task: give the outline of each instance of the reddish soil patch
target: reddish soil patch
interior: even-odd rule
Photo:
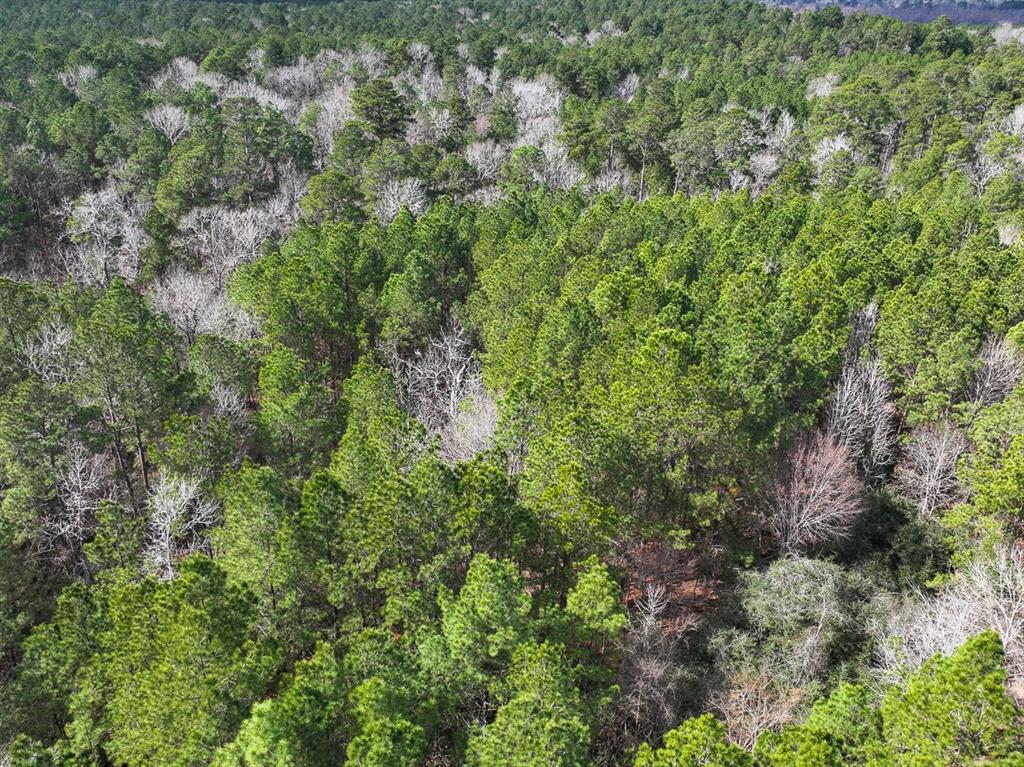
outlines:
[[[627,580],[624,590],[624,603],[633,610],[644,600],[652,589],[663,590],[664,608],[660,614],[660,621],[665,629],[681,633],[695,627],[701,615],[714,609],[719,599],[720,582],[701,573],[702,556],[698,552],[679,550],[658,539],[626,543],[619,549],[616,563],[626,571]]]

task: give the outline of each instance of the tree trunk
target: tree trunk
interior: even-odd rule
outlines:
[[[134,429],[136,441],[137,451],[139,458],[143,476],[144,484],[147,494],[152,494],[149,476],[149,469],[140,429],[137,420],[134,424]]]

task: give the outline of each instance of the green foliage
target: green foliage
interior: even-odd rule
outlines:
[[[1024,262],[1021,258],[1023,50],[1013,29],[906,23],[884,15],[701,0],[594,3],[328,2],[10,0],[0,8],[0,282],[0,761],[14,765],[296,767],[442,764],[589,767],[705,765],[1021,766],[1020,714],[1003,689],[1021,689],[1017,543],[1024,492]],[[779,559],[765,533],[776,513],[828,514],[830,477],[790,477],[784,470],[807,437],[840,455],[866,507],[844,543]],[[1001,625],[1008,662],[991,632],[885,686],[873,667],[892,641],[917,642],[915,658],[950,649],[968,630],[950,621],[920,629],[935,587],[996,555],[1006,577],[971,608],[971,629]],[[947,424],[966,440],[938,471],[913,450],[935,424]],[[918,485],[941,472],[942,498],[933,510],[912,502]],[[164,581],[146,577],[155,548],[165,547]],[[165,497],[178,480],[196,489],[186,500]]]
[[[422,761],[426,750],[425,734],[422,728],[405,718],[400,694],[379,677],[371,677],[356,688],[351,696],[354,713],[358,723],[359,733],[349,742],[345,764],[349,767],[414,767]]]
[[[307,466],[316,458],[321,456],[337,432],[331,406],[329,390],[310,377],[302,360],[285,346],[277,344],[263,360],[259,376],[259,387],[263,396],[257,423],[268,451],[282,466],[295,471]]]
[[[888,764],[899,765],[981,764],[1018,753],[1024,745],[1016,708],[1006,693],[1002,645],[995,631],[988,631],[968,640],[948,658],[934,657],[912,676],[905,688],[894,688],[886,696],[881,706],[882,730]]]
[[[748,767],[753,763],[749,754],[737,746],[726,741],[723,725],[707,713],[699,718],[691,719],[665,735],[663,748],[653,749],[645,744],[640,748],[633,767],[696,767],[700,765],[710,767]]]
[[[327,767],[338,763],[344,737],[352,727],[351,714],[346,710],[343,679],[331,646],[320,644],[310,658],[297,664],[293,676],[278,696],[255,704],[235,739],[217,751],[211,763],[212,767]]]
[[[218,562],[230,578],[238,584],[243,584],[268,604],[266,608],[270,611],[281,590],[278,559],[280,546],[279,535],[298,500],[285,479],[268,467],[244,465],[236,475],[227,478],[224,494],[224,525],[215,532],[214,542],[218,552]]]
[[[619,589],[610,576],[607,566],[598,562],[596,558],[588,561],[585,569],[578,577],[576,583],[566,597],[565,616],[569,623],[568,630],[585,641],[600,646],[612,643],[626,627],[627,618],[622,609]]]
[[[409,118],[405,102],[397,92],[389,81],[384,79],[375,79],[355,90],[352,95],[353,109],[358,117],[366,122],[373,133],[379,140],[386,138],[396,138],[401,135]]]
[[[223,571],[211,560],[200,557],[185,562],[178,577],[170,583],[142,582],[115,587],[109,595],[104,628],[96,637],[98,646],[76,677],[76,686],[68,701],[72,719],[66,730],[78,753],[96,753],[100,748],[125,765],[175,765],[208,763],[216,748],[229,740],[254,699],[262,693],[275,660],[252,640],[255,615],[249,594],[230,585]]]
[[[573,683],[573,673],[564,665],[559,648],[546,644],[523,644],[516,652],[507,682],[508,697],[498,710],[493,721],[470,738],[466,764],[470,767],[493,765],[497,767],[539,767],[544,764],[562,767],[583,767],[586,763],[586,751],[590,736],[590,730],[579,694]]]
[[[512,563],[494,560],[482,554],[475,557],[468,570],[465,582],[457,597],[441,595],[441,625],[447,647],[452,661],[469,682],[478,684],[490,677],[503,674],[509,668],[514,650],[526,638],[532,602],[529,595],[525,593],[522,579]]]

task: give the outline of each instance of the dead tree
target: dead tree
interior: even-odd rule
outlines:
[[[1001,336],[994,336],[987,339],[981,348],[976,371],[970,387],[969,397],[977,406],[982,407],[1002,401],[1014,390],[1024,377],[1024,353],[1012,342]]]
[[[997,547],[991,556],[979,558],[963,570],[955,580],[934,596],[920,594],[895,610],[881,629],[876,670],[888,681],[897,683],[936,654],[950,655],[968,638],[986,629],[993,629],[999,633],[1005,649],[1008,688],[1018,701],[1024,700],[1024,554],[1019,545]]]
[[[865,360],[855,357],[845,363],[827,409],[826,428],[835,440],[846,447],[858,463],[867,481],[872,484],[879,484],[884,480],[895,458],[898,429],[891,387],[882,372],[879,360],[875,357]]]
[[[182,108],[172,104],[161,104],[147,111],[145,117],[148,122],[165,136],[171,144],[174,144],[186,135],[189,129],[190,123],[188,116]]]
[[[26,369],[32,372],[52,385],[69,381],[73,372],[73,362],[70,354],[73,332],[70,327],[58,319],[45,322],[23,343],[20,356]]]
[[[218,505],[202,497],[199,480],[194,477],[184,478],[165,476],[160,479],[149,499],[149,516],[143,554],[147,569],[159,579],[170,580],[176,575],[178,561],[191,553],[204,549],[207,545],[205,531],[218,520]]]
[[[68,251],[66,268],[69,275],[80,283],[107,286],[117,275],[132,282],[138,277],[141,267],[141,253],[150,240],[142,228],[142,222],[150,206],[131,194],[124,192],[113,182],[109,182],[98,191],[82,194],[68,209],[67,229],[74,246]]]
[[[629,617],[629,626],[619,646],[622,659],[619,671],[620,700],[618,706],[618,719],[624,747],[628,749],[649,741],[672,728],[678,720],[678,686],[683,675],[677,657],[680,640],[680,632],[662,622],[662,616],[670,602],[664,586],[648,584]]]
[[[966,437],[955,427],[946,422],[939,424],[927,425],[914,431],[897,466],[895,476],[897,486],[904,497],[908,499],[922,516],[930,517],[946,509],[962,497],[963,491],[957,477],[957,463],[969,447]]]
[[[738,673],[731,678],[728,687],[712,696],[711,705],[723,719],[728,739],[746,749],[751,749],[762,733],[771,730],[776,730],[794,721],[805,694],[800,688],[777,688],[769,676],[760,674]]]
[[[234,340],[241,340],[253,337],[257,330],[256,322],[242,309],[231,302],[216,279],[206,273],[190,272],[178,266],[154,283],[148,295],[156,309],[166,315],[179,333],[191,345],[199,334],[213,335]]]
[[[101,503],[113,495],[113,466],[109,455],[105,453],[92,454],[81,443],[72,443],[59,460],[55,482],[57,501],[42,517],[40,533],[37,544],[42,553],[68,572],[81,571],[86,565],[84,545],[92,536],[96,526],[96,515]]]
[[[864,510],[863,486],[848,448],[821,431],[800,440],[784,461],[770,487],[770,507],[767,525],[784,553],[790,554],[846,538]]]
[[[468,459],[490,446],[497,423],[497,405],[484,388],[480,364],[473,354],[470,335],[458,322],[454,322],[430,341],[426,347],[403,359],[393,347],[386,352],[388,365],[396,382],[403,406],[420,421],[430,434],[438,438],[442,458],[451,463]]]
[[[376,205],[376,213],[381,222],[386,224],[391,223],[403,208],[415,215],[420,215],[428,210],[429,204],[423,184],[417,178],[406,178],[386,181],[378,193]]]

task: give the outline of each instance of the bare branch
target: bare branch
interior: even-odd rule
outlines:
[[[70,70],[59,73],[58,77],[64,86],[78,97],[81,98],[85,90],[86,85],[96,80],[98,73],[94,66],[87,64]]]
[[[924,517],[932,516],[945,509],[962,497],[963,491],[957,478],[956,469],[959,458],[968,450],[969,445],[965,436],[947,421],[941,424],[924,426],[913,433],[896,468],[896,484],[901,492]]]
[[[59,504],[46,512],[42,518],[38,547],[58,564],[73,572],[85,567],[84,543],[92,537],[96,523],[96,513],[102,501],[113,495],[113,466],[108,454],[91,454],[81,443],[75,442],[67,449],[58,464],[56,487]]]
[[[714,694],[711,699],[711,706],[722,716],[729,740],[749,750],[763,732],[777,729],[793,721],[804,696],[804,691],[798,688],[777,688],[768,676],[739,673],[732,676],[728,688]]]
[[[252,318],[228,299],[222,288],[214,278],[207,274],[190,272],[179,266],[158,280],[150,289],[149,294],[155,308],[166,315],[190,345],[199,334],[207,334],[237,340],[254,337],[256,330],[256,323]]]
[[[805,92],[805,98],[809,100],[831,96],[835,91],[839,84],[841,78],[836,74],[831,73],[813,79],[808,82]]]
[[[255,259],[263,242],[269,237],[283,234],[299,215],[299,201],[305,188],[306,178],[290,165],[279,170],[278,189],[274,196],[261,205],[239,210],[218,206],[193,209],[181,219],[176,244],[194,253],[220,285],[224,284],[231,273],[240,265]]]
[[[621,692],[618,707],[619,726],[623,734],[625,747],[629,748],[650,740],[671,728],[678,719],[678,686],[682,678],[682,672],[676,656],[680,638],[679,633],[667,629],[660,618],[670,603],[664,586],[649,584],[645,588],[644,596],[635,603],[634,610],[630,615],[628,629],[620,643],[622,661],[619,670],[619,684]]]
[[[785,553],[791,553],[845,538],[863,511],[863,487],[847,447],[836,442],[829,435],[819,432],[799,441],[782,466],[770,489],[771,509],[767,524]]]
[[[266,73],[264,80],[269,87],[286,98],[298,101],[305,101],[316,95],[322,88],[321,73],[315,64],[300,56],[294,64],[277,67]]]
[[[223,76],[215,73],[201,73],[196,63],[184,57],[177,57],[168,66],[154,77],[151,83],[153,90],[161,91],[167,88],[174,88],[186,91],[198,84],[203,84],[218,92],[226,85],[227,81]]]
[[[318,150],[318,155],[322,163],[333,152],[335,135],[353,115],[351,95],[356,86],[355,80],[350,77],[346,77],[318,98],[314,105],[317,110],[316,119],[311,128],[312,137]]]
[[[80,196],[70,208],[67,222],[68,232],[74,244],[68,254],[67,273],[81,283],[107,285],[116,275],[133,282],[138,276],[141,266],[141,252],[150,240],[142,228],[142,221],[149,209],[149,204],[128,193],[123,193],[112,180],[97,192],[88,192]]]
[[[883,481],[895,458],[897,443],[897,423],[891,388],[883,375],[879,360],[875,357],[868,360],[848,356],[826,411],[826,429],[835,440],[846,447],[857,461],[866,479],[875,485]]]
[[[203,499],[198,478],[193,477],[183,478],[164,476],[160,480],[149,499],[150,514],[143,554],[147,569],[162,580],[170,580],[175,576],[178,561],[193,552],[205,549],[206,545],[205,531],[217,521],[219,509],[216,503]]]
[[[388,365],[397,384],[403,406],[421,422],[430,434],[439,438],[441,457],[451,463],[467,460],[490,446],[496,428],[498,416],[496,404],[484,387],[480,364],[473,355],[470,335],[455,321],[438,336],[431,339],[426,348],[405,359],[401,358],[393,348],[386,352]]]
[[[960,573],[957,579],[935,596],[920,595],[896,609],[883,628],[878,654],[878,671],[891,682],[898,682],[938,652],[948,656],[969,637],[985,629],[994,629],[1000,634],[1005,650],[1009,690],[1018,701],[1024,700],[1024,554],[1019,545],[998,548],[990,557],[977,560]]]
[[[381,222],[386,224],[391,222],[403,208],[407,209],[415,215],[420,215],[428,209],[429,205],[423,185],[416,177],[386,181],[378,194],[376,205],[377,215]]]
[[[476,171],[481,180],[485,182],[492,181],[496,179],[503,163],[508,155],[505,147],[491,140],[473,142],[465,148],[464,155],[467,161]]]
[[[1004,400],[1024,378],[1024,353],[1014,344],[1004,337],[994,336],[987,339],[980,349],[977,371],[971,384],[969,395],[970,399],[979,406],[986,406]]]
[[[22,347],[22,356],[26,368],[50,383],[61,383],[70,380],[72,362],[69,354],[73,333],[70,327],[59,320],[51,320],[42,324],[31,337],[26,340]]]
[[[173,144],[182,138],[189,130],[190,123],[187,113],[181,108],[171,104],[161,104],[147,111],[145,118],[152,126],[158,130]]]

